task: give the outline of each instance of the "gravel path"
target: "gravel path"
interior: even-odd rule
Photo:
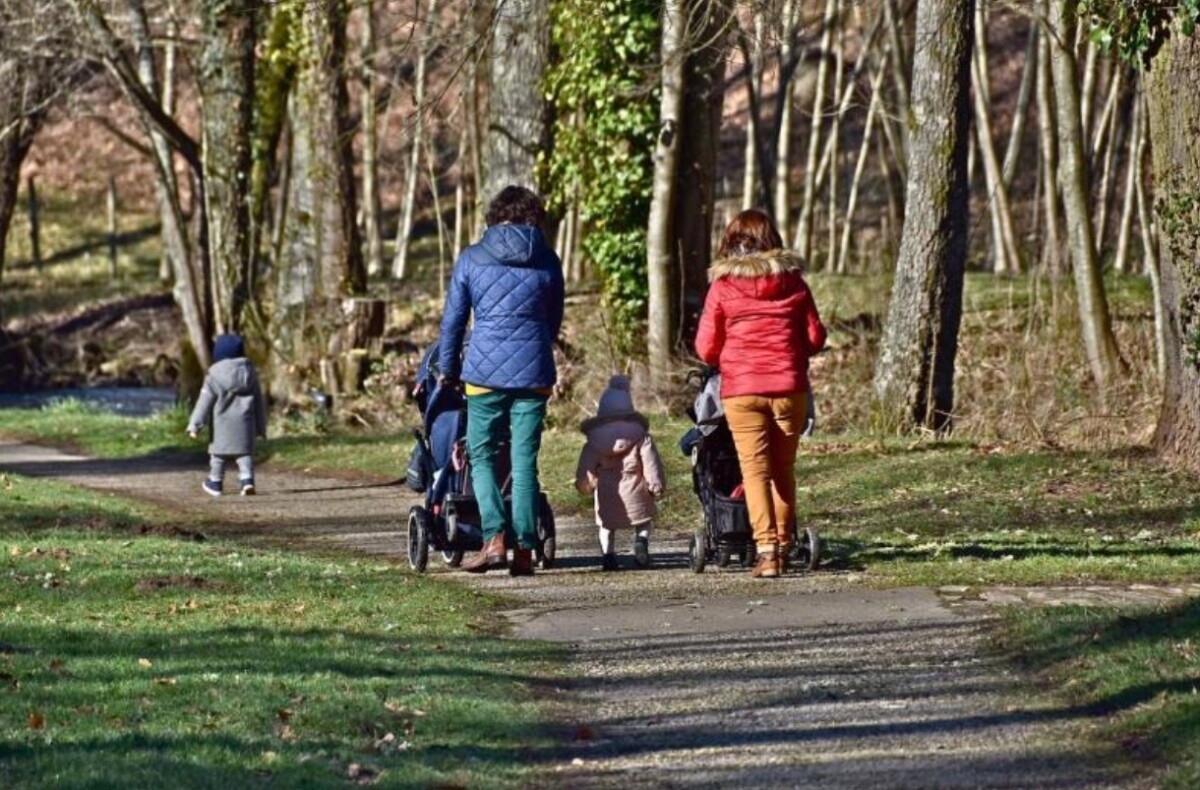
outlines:
[[[519,580],[493,573],[477,577],[444,569],[433,557],[430,571],[514,597],[521,605],[506,614],[515,636],[559,641],[572,646],[572,660],[559,684],[566,693],[553,703],[562,723],[562,747],[534,758],[545,762],[547,787],[728,787],[901,788],[1153,788],[1153,777],[1133,775],[1114,753],[1086,745],[1084,736],[1097,722],[1082,711],[1037,705],[985,642],[996,603],[1075,601],[1142,602],[1200,593],[1200,585],[1176,589],[1150,587],[985,591],[971,595],[960,589],[862,590],[853,577],[819,573],[757,582],[741,569],[712,569],[699,576],[686,570],[686,534],[654,536],[655,569],[600,573],[590,523],[559,518],[560,561],[554,570]],[[0,468],[142,498],[225,524],[217,529],[319,547],[333,545],[398,559],[404,555],[402,520],[415,498],[403,488],[306,474],[259,471],[260,496],[211,498],[200,490],[204,462],[170,456],[114,461],[88,459],[45,448],[0,441]]]

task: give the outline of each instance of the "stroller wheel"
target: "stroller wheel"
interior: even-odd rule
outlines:
[[[464,552],[461,550],[448,549],[441,552],[443,559],[447,566],[454,568],[459,567],[464,557]]]
[[[552,567],[556,556],[556,529],[553,511],[547,499],[543,493],[539,501],[537,530],[538,546],[535,552],[536,559],[540,568],[546,570]]]
[[[727,548],[718,548],[716,556],[716,563],[718,567],[725,568],[730,564],[732,557],[732,552]]]
[[[751,541],[747,545],[740,555],[740,563],[743,568],[748,568],[753,566],[757,557],[756,545]]]
[[[689,565],[692,571],[698,574],[703,572],[707,561],[707,557],[706,538],[703,530],[693,533],[690,539],[688,553]]]
[[[544,570],[550,569],[553,565],[556,554],[556,538],[552,536],[544,539],[539,547],[535,552],[539,567]]]
[[[415,506],[410,509],[408,520],[408,541],[407,552],[410,568],[418,572],[424,572],[428,564],[429,546],[430,520],[428,512],[422,506]]]
[[[810,526],[803,529],[798,535],[800,539],[792,544],[791,555],[791,561],[793,566],[802,570],[815,571],[818,567],[820,559],[820,540],[816,529]]]

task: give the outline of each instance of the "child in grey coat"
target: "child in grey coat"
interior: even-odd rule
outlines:
[[[266,407],[256,371],[250,360],[245,356],[244,341],[238,334],[219,335],[214,346],[213,363],[207,374],[199,397],[188,423],[187,433],[193,438],[211,421],[212,441],[208,448],[211,462],[209,475],[202,483],[203,490],[214,497],[221,496],[225,466],[228,461],[235,460],[239,470],[239,485],[242,496],[255,494],[253,456],[257,437],[266,438]]]
[[[629,381],[625,376],[614,375],[600,398],[597,414],[583,421],[580,428],[587,438],[577,465],[576,486],[581,493],[594,495],[595,515],[602,556],[602,570],[609,571],[618,569],[613,530],[631,528],[634,533],[634,559],[637,567],[650,567],[649,540],[656,509],[656,499],[663,494],[665,483],[663,464],[650,435],[648,419],[634,409]]]

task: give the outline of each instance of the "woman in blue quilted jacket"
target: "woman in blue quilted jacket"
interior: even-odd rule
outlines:
[[[545,241],[540,227],[546,217],[542,200],[524,187],[507,186],[490,202],[485,217],[487,227],[480,241],[464,250],[457,260],[446,297],[439,349],[439,365],[445,379],[464,383],[468,407],[467,445],[470,453],[472,481],[481,516],[484,544],[479,554],[463,562],[462,569],[479,573],[507,567],[511,575],[532,575],[540,488],[537,461],[547,402],[557,378],[552,348],[562,324],[565,291],[560,259]],[[511,435],[511,519],[507,511],[496,471],[497,445],[507,435]],[[473,316],[473,326],[465,360],[461,356],[468,320]],[[505,548],[505,533],[512,537],[513,557],[509,564]]]

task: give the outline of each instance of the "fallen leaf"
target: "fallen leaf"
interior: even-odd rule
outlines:
[[[582,726],[575,730],[573,736],[573,740],[580,741],[588,741],[594,739],[594,732],[590,727]]]
[[[161,677],[153,679],[153,683],[159,685],[171,686],[176,685],[177,682],[175,678],[165,677]]]
[[[286,708],[281,708],[277,710],[277,716],[280,721],[286,723],[290,719],[292,715],[292,711]]]
[[[152,662],[148,659],[144,658],[140,658],[138,661],[138,665],[143,668],[149,668],[152,666]]]
[[[27,723],[29,728],[37,730],[43,729],[45,725],[45,720],[43,715],[40,712],[36,711],[31,712],[28,718]]]

